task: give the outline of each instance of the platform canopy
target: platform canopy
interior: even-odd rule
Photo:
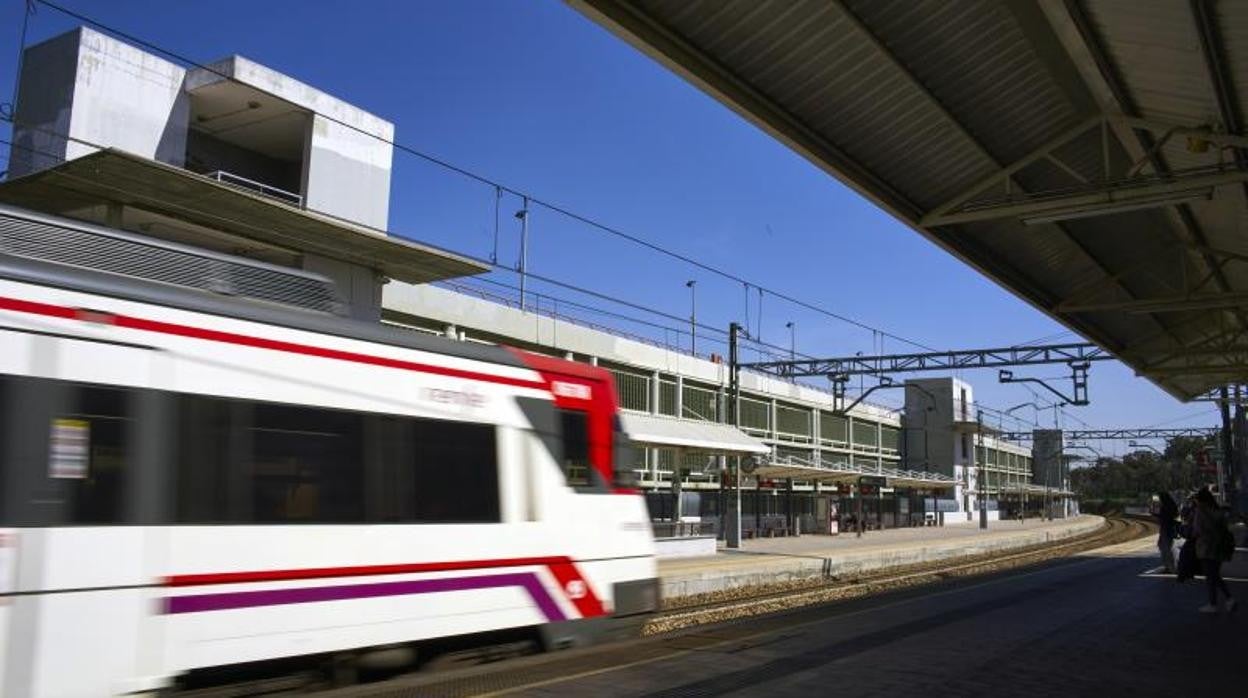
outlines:
[[[1248,87],[1248,3],[1163,0],[917,0],[893,3],[867,0],[572,0],[574,7],[699,87],[950,253],[1079,334],[1096,343],[1179,399],[1193,399],[1220,385],[1248,381],[1248,143],[1244,129]]]
[[[621,416],[623,430],[635,444],[653,447],[674,448],[724,455],[742,455],[769,454],[771,449],[763,442],[748,435],[733,426],[705,421],[681,419],[630,412],[623,412]]]
[[[803,459],[789,457],[769,461],[757,467],[752,474],[765,479],[790,479],[831,484],[840,483],[855,483],[864,476],[885,478],[889,486],[924,488],[953,488],[957,483],[952,477],[939,473],[903,470],[881,466],[873,467],[859,466],[846,462],[829,459],[814,462]]]
[[[114,149],[104,149],[28,175],[0,182],[0,202],[49,214],[82,217],[112,206],[123,207],[128,227],[144,230],[152,226],[167,238],[229,252],[240,248],[253,256],[277,263],[289,263],[288,256],[310,253],[374,269],[392,279],[412,283],[423,283],[485,272],[489,267],[463,256],[396,237],[247,190],[224,184],[193,172]]]

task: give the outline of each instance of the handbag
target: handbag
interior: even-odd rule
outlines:
[[[1196,557],[1195,538],[1187,538],[1180,549],[1176,573],[1176,580],[1181,583],[1194,578],[1199,572],[1199,562]]]
[[[1235,547],[1235,542],[1234,535],[1225,521],[1221,521],[1217,529],[1218,535],[1217,546],[1215,552],[1218,559],[1224,562],[1228,562],[1234,557]]]

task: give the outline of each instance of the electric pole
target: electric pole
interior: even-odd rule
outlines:
[[[738,344],[739,334],[742,328],[738,323],[732,321],[730,325],[729,340],[729,378],[730,382],[729,407],[733,426],[740,429],[739,349]],[[733,500],[730,520],[725,532],[725,541],[728,548],[741,548],[741,508],[742,463],[740,455],[734,456],[735,470]]]

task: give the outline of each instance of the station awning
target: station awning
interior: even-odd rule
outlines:
[[[733,426],[705,421],[681,419],[626,412],[621,414],[623,429],[633,442],[641,445],[685,449],[718,454],[770,454],[770,448],[761,441],[747,435]]]
[[[301,253],[310,253],[374,269],[389,278],[416,284],[482,273],[489,269],[478,262],[450,252],[406,240],[249,191],[223,184],[187,170],[114,149],[107,148],[38,172],[0,183],[0,202],[55,215],[73,216],[73,212],[113,203],[199,226],[204,232],[214,231]],[[185,240],[210,246],[208,240]]]
[[[1096,343],[1177,398],[1191,400],[1228,383],[1248,382],[1248,157],[1248,31],[1248,2],[1124,2],[1112,0],[884,2],[841,0],[769,2],[663,2],[659,0],[568,0],[575,8],[670,69],[965,263],[1071,330]]]
[[[944,488],[953,487],[956,483],[951,477],[937,473],[911,471],[892,468],[867,468],[844,463],[823,463],[815,464],[800,462],[793,459],[787,461],[775,461],[764,464],[755,469],[753,475],[766,479],[780,479],[791,478],[797,480],[827,483],[853,483],[863,476],[884,477],[890,487]]]

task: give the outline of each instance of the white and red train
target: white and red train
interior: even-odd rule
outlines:
[[[626,439],[620,432],[610,374],[599,368],[503,348],[474,345],[340,318],[316,309],[288,307],[273,299],[314,297],[317,277],[0,206],[0,696],[100,696],[159,690],[204,670],[292,658],[349,657],[435,639],[531,627],[554,644],[576,643],[656,609],[658,601],[653,541],[644,501],[624,483]]]

